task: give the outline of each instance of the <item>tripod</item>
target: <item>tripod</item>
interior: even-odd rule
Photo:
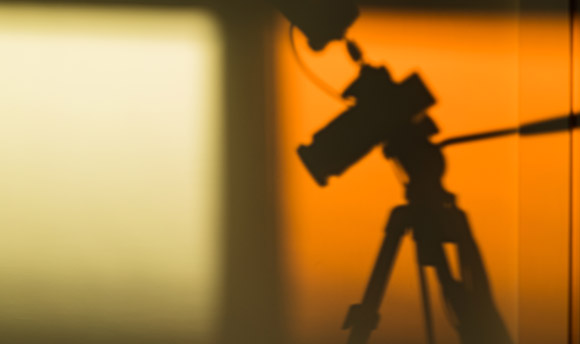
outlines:
[[[386,228],[386,235],[361,303],[351,306],[342,329],[351,329],[347,344],[362,344],[367,343],[373,330],[377,327],[379,320],[378,311],[389,280],[396,254],[401,240],[407,231],[411,231],[416,245],[416,253],[427,340],[429,344],[435,344],[428,288],[423,267],[431,266],[435,268],[445,301],[455,323],[462,344],[508,344],[512,342],[506,329],[493,303],[482,261],[475,243],[472,237],[466,216],[455,204],[452,194],[447,194],[447,198],[438,204],[417,204],[411,201],[408,205],[397,207],[392,212]],[[458,281],[453,278],[442,247],[442,243],[455,243],[458,248],[462,279]]]

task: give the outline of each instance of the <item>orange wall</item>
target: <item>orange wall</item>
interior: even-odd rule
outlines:
[[[337,179],[331,178],[327,187],[318,187],[299,160],[295,150],[299,144],[309,144],[314,133],[344,110],[346,106],[317,88],[301,71],[292,54],[288,38],[288,23],[281,21],[277,29],[276,63],[278,111],[280,197],[290,326],[296,344],[344,342],[347,333],[339,329],[350,304],[359,302],[375,259],[390,209],[405,202],[403,187],[392,167],[376,149]],[[566,114],[569,106],[569,61],[565,54],[567,47],[566,19],[554,17],[520,18],[516,15],[436,14],[382,11],[366,9],[346,36],[360,44],[367,59],[376,65],[386,64],[396,81],[400,81],[413,72],[419,73],[437,99],[437,104],[428,111],[441,130],[434,141],[464,134],[515,126],[522,123]],[[444,151],[448,163],[443,185],[457,195],[458,205],[467,213],[486,266],[496,304],[514,340],[523,343],[562,343],[567,332],[568,258],[570,167],[570,134],[560,133],[534,137],[520,138],[513,136],[448,147]],[[413,243],[408,237],[403,243],[381,311],[381,322],[371,342],[425,343]],[[304,37],[297,33],[297,47],[303,59],[323,80],[341,90],[357,76],[357,66],[349,61],[343,45],[334,42],[320,54],[309,52]],[[434,310],[437,342],[457,343],[458,339],[445,316],[434,274],[429,274]]]

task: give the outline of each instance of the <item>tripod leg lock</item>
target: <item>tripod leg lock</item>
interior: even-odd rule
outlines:
[[[355,304],[350,307],[345,320],[343,324],[342,329],[356,328],[365,328],[369,330],[375,330],[378,326],[380,315],[375,311],[366,307],[365,309],[364,305],[359,304]]]

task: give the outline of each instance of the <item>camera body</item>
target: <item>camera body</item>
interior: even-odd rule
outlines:
[[[352,97],[356,98],[356,104],[350,107],[315,134],[311,145],[301,145],[298,149],[298,154],[312,176],[319,185],[326,186],[329,176],[338,176],[372,150],[373,147],[401,133],[407,125],[411,124],[414,117],[423,113],[429,107],[435,103],[435,99],[417,74],[413,74],[400,83],[395,83],[385,67],[375,67],[368,65],[362,65],[358,78],[343,92],[342,97]]]

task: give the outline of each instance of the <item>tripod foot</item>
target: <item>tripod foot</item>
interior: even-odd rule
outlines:
[[[345,320],[343,324],[342,329],[348,329],[354,327],[362,327],[367,328],[371,331],[377,328],[380,317],[378,313],[368,309],[366,309],[360,304],[355,304],[350,307]]]

